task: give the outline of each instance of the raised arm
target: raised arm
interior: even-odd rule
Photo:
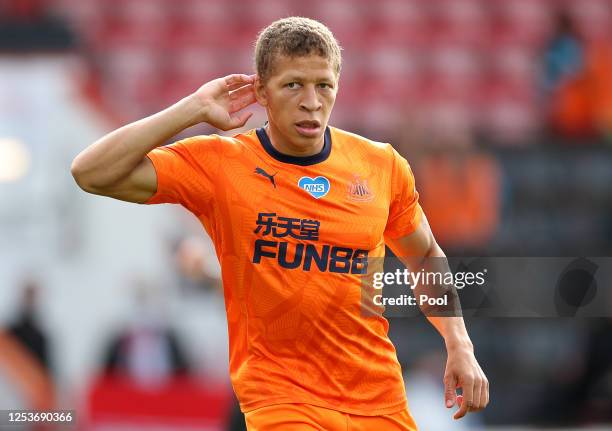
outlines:
[[[70,171],[78,185],[86,192],[110,197],[130,202],[143,203],[156,193],[157,186],[157,177],[151,162],[146,156],[151,150],[162,145],[176,134],[191,126],[204,122],[222,130],[229,130],[243,126],[252,114],[248,112],[237,112],[255,102],[253,87],[255,75],[235,74],[213,80],[199,88],[196,92],[188,96],[166,109],[153,115],[124,126],[104,136],[81,152],[73,161]]]

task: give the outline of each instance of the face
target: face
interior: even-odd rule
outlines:
[[[273,144],[279,151],[290,155],[303,156],[315,154],[322,149],[325,130],[336,98],[338,81],[334,68],[327,59],[317,55],[310,55],[301,57],[280,56],[275,59],[273,71],[265,83],[257,78],[256,87],[257,101],[266,108],[269,124],[269,133]]]

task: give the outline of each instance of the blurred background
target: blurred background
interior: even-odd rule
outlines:
[[[232,73],[253,73],[253,47],[257,32],[277,18],[295,14],[319,19],[330,27],[344,49],[340,89],[331,124],[392,144],[412,163],[424,208],[440,245],[452,256],[611,256],[612,235],[612,3],[608,0],[315,0],[307,1],[253,0],[0,0],[0,373],[0,408],[75,409],[80,430],[191,429],[243,429],[228,379],[227,331],[217,263],[210,243],[194,217],[176,206],[145,207],[88,195],[78,189],[70,174],[70,163],[78,152],[110,130],[165,108],[211,79]],[[480,361],[491,382],[491,404],[484,412],[457,423],[443,406],[442,378],[445,360],[442,340],[423,319],[391,319],[391,333],[404,369],[410,406],[422,430],[499,429],[612,429],[612,320],[601,318],[515,319],[473,318],[467,322]],[[256,107],[248,128],[262,126],[266,114]],[[185,131],[182,136],[218,132],[203,125]]]

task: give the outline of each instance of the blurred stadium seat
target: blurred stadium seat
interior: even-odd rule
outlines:
[[[399,112],[417,101],[438,111],[449,112],[449,106],[458,101],[474,103],[473,112],[486,112],[482,116],[468,115],[469,126],[475,129],[505,135],[507,142],[534,132],[542,118],[533,117],[528,105],[534,101],[538,83],[535,69],[539,52],[550,33],[555,11],[567,5],[588,35],[599,38],[610,35],[612,24],[610,8],[605,0],[586,0],[579,3],[548,0],[487,1],[483,0],[433,0],[424,4],[416,0],[344,1],[285,2],[277,0],[252,1],[230,4],[221,0],[185,1],[178,8],[169,0],[155,0],[148,2],[133,0],[111,4],[89,0],[74,2],[54,0],[56,10],[65,13],[82,36],[89,58],[102,65],[100,85],[105,96],[101,99],[125,119],[137,117],[167,105],[212,77],[236,71],[250,73],[253,64],[251,50],[257,31],[276,18],[298,12],[321,19],[333,29],[351,62],[346,68],[335,118],[365,121],[367,126],[380,127],[385,112]],[[373,105],[355,113],[355,102],[361,97]],[[427,91],[434,86],[438,91]]]

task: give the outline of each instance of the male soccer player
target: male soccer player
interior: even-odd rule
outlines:
[[[327,125],[337,94],[341,63],[340,47],[327,27],[311,19],[294,17],[278,20],[262,31],[256,43],[256,75],[232,75],[211,81],[166,110],[113,131],[79,154],[72,164],[72,175],[85,191],[136,203],[179,203],[197,216],[213,241],[221,265],[230,341],[230,375],[249,430],[417,430],[408,410],[402,376],[394,348],[387,335],[388,321],[379,315],[365,315],[361,309],[360,279],[368,256],[383,256],[385,243],[399,256],[444,257],[422,212],[409,165],[390,145],[378,143]],[[446,407],[460,404],[455,419],[483,408],[488,404],[488,383],[477,361],[461,317],[427,317],[444,338],[448,355],[444,379]],[[225,131],[245,125],[251,114],[241,110],[256,102],[266,108],[268,123],[263,127],[230,137],[196,136],[162,147],[171,137],[190,126],[203,122]],[[455,394],[460,386],[464,402]]]

